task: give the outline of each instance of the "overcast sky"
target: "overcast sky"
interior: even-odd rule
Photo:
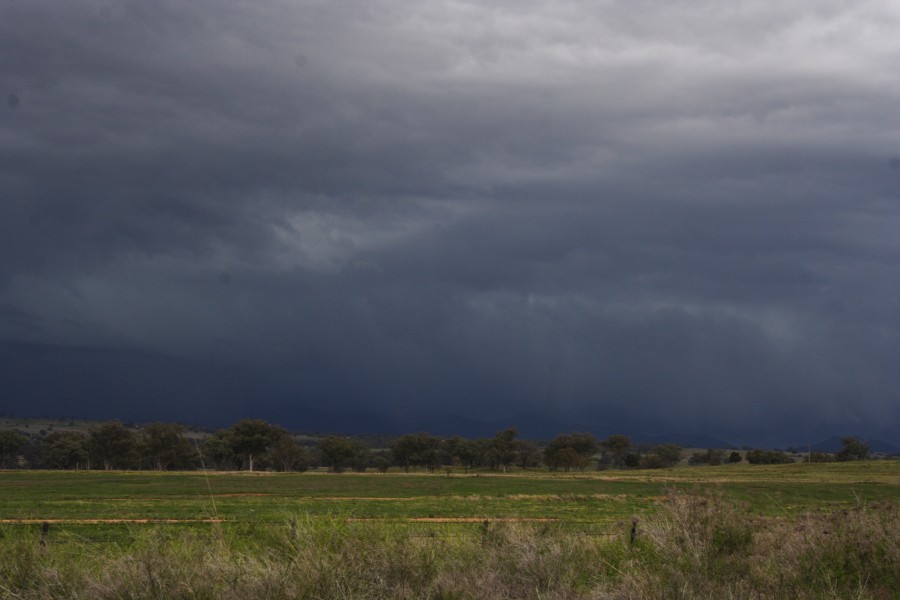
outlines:
[[[485,420],[532,414],[621,431],[707,433],[733,441],[782,443],[840,433],[900,439],[900,5],[895,1],[430,1],[6,0],[0,14],[0,413],[227,423],[242,417],[283,418],[302,407],[400,417],[451,413]]]

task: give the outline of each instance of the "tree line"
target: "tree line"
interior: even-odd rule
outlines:
[[[173,423],[153,423],[139,427],[127,427],[117,420],[99,424],[86,431],[43,431],[38,435],[27,436],[18,431],[0,431],[0,468],[179,470],[195,469],[301,471],[322,467],[334,472],[353,471],[423,470],[488,469],[504,472],[510,468],[571,471],[590,468],[664,468],[674,466],[682,460],[683,448],[677,445],[642,446],[634,444],[627,435],[613,435],[601,441],[589,433],[574,432],[560,435],[544,444],[519,438],[516,428],[504,429],[491,438],[440,437],[424,433],[407,434],[391,439],[387,448],[373,449],[359,438],[339,436],[299,440],[285,429],[259,419],[246,419],[206,436],[189,434],[185,425]],[[734,450],[727,456],[723,449],[709,449],[691,454],[687,463],[714,465],[747,461],[753,464],[773,464],[794,461],[787,453],[773,450],[748,450],[745,456]],[[842,438],[843,449],[835,455],[816,453],[807,455],[810,461],[869,459],[869,446],[855,438]]]

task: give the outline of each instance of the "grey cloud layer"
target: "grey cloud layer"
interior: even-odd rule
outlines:
[[[158,367],[174,404],[221,401],[236,413],[301,404],[368,408],[388,413],[466,411],[487,417],[548,410],[644,430],[691,429],[748,439],[787,437],[801,417],[814,432],[856,427],[869,433],[899,435],[900,200],[898,76],[900,9],[891,2],[742,3],[419,2],[112,3],[9,2],[0,9],[0,92],[11,100],[0,111],[0,344],[26,366],[14,372],[14,401],[24,406],[55,394],[33,385],[44,364],[35,347],[62,348],[102,373],[100,354],[77,348],[114,349]],[[98,396],[121,396],[128,385],[91,383]],[[241,385],[221,385],[220,372],[240,369]]]

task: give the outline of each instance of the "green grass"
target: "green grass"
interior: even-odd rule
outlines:
[[[0,471],[0,519],[77,521],[96,519],[205,520],[217,517],[228,523],[284,522],[285,515],[338,515],[348,518],[401,521],[413,518],[494,518],[553,519],[568,523],[608,523],[654,510],[656,499],[672,489],[714,492],[746,503],[753,512],[768,515],[792,515],[817,509],[852,506],[860,500],[879,501],[900,499],[900,463],[894,460],[859,463],[803,464],[760,466],[685,467],[650,471],[617,471],[565,473],[523,472],[508,475],[485,473],[462,475],[414,473],[364,474],[199,473],[195,472]]]
[[[757,466],[689,467],[652,471],[488,474],[296,474],[0,471],[0,519],[15,521],[0,524],[0,598],[481,598],[623,599],[628,598],[897,598],[900,593],[900,513],[900,463],[892,460],[861,463]],[[175,523],[87,522],[93,519],[181,519]],[[639,518],[637,542],[629,543],[632,515]],[[415,521],[420,518],[471,520],[465,522]],[[55,520],[46,536],[40,532],[44,520]]]

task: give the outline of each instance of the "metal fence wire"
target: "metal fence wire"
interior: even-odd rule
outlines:
[[[176,535],[182,532],[211,533],[218,527],[228,538],[250,540],[268,537],[282,532],[299,535],[296,522],[245,519],[241,520],[226,520],[218,523],[196,522],[163,523],[157,522],[92,524],[88,523],[5,523],[0,531],[0,544],[6,537],[33,536],[42,547],[72,544],[119,544],[127,546],[139,542],[152,532],[160,531],[165,535]],[[478,539],[495,533],[510,525],[527,527],[545,535],[563,534],[570,537],[584,537],[634,539],[636,532],[636,522],[623,523],[619,522],[579,520],[565,521],[544,521],[492,518],[457,520],[414,521],[399,519],[346,519],[332,520],[337,528],[341,524],[346,527],[388,526],[403,538],[428,539]]]

